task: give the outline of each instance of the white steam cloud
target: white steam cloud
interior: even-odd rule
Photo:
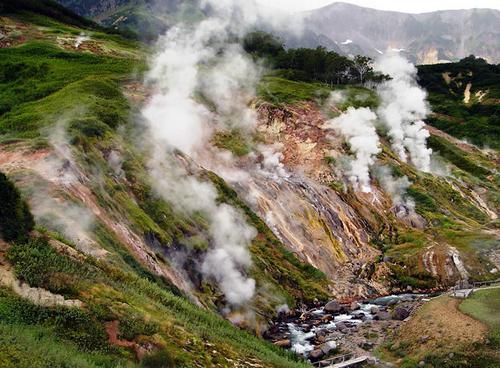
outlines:
[[[426,124],[422,121],[430,111],[426,102],[426,92],[418,86],[415,79],[417,70],[413,65],[397,53],[391,52],[383,55],[374,63],[374,70],[390,75],[392,79],[381,84],[378,89],[381,100],[381,104],[377,111],[378,115],[388,130],[392,146],[402,161],[408,161],[408,154],[411,161],[419,170],[429,172],[431,168],[431,158],[432,150],[428,148],[426,143],[430,133],[424,128]]]
[[[149,131],[148,141],[152,155],[149,166],[155,189],[162,197],[184,213],[202,215],[206,222],[212,245],[204,259],[200,270],[208,278],[216,281],[230,304],[242,306],[252,298],[255,292],[255,281],[246,276],[245,270],[251,265],[251,258],[248,248],[258,232],[245,222],[245,216],[233,207],[218,203],[216,188],[208,181],[204,181],[197,177],[199,167],[176,153],[177,149],[209,167],[218,166],[210,160],[227,156],[213,151],[209,143],[214,132],[218,130],[237,129],[244,133],[252,131],[256,121],[255,112],[248,107],[261,71],[246,55],[234,40],[234,36],[242,35],[260,16],[248,2],[224,1],[203,1],[211,8],[211,16],[192,27],[180,25],[172,28],[158,40],[158,51],[153,60],[147,79],[155,92],[142,112]],[[276,162],[268,158],[269,165],[279,166]],[[212,112],[202,102],[207,102]]]
[[[377,179],[381,186],[384,191],[389,194],[392,200],[394,205],[403,205],[410,210],[414,210],[415,204],[411,197],[407,195],[407,190],[412,184],[408,178],[404,176],[397,178],[393,176],[391,171],[389,167],[385,166],[379,166],[374,171],[374,175]]]
[[[83,42],[89,41],[90,39],[91,38],[87,35],[83,33],[80,34],[80,35],[76,37],[74,45],[75,48],[79,48]]]
[[[344,103],[346,102],[348,98],[347,94],[343,91],[332,91],[327,101],[327,105],[329,106],[333,106]]]
[[[283,144],[281,143],[275,143],[271,145],[260,145],[256,148],[262,156],[262,160],[260,164],[260,168],[259,172],[266,177],[271,178],[275,180],[280,180],[283,178],[288,178],[290,175],[286,170],[281,160],[283,159],[283,152],[282,154]]]
[[[354,188],[366,192],[370,192],[370,166],[374,163],[376,155],[380,152],[379,139],[374,125],[377,117],[369,108],[357,108],[349,107],[346,112],[335,118],[327,122],[324,127],[330,129],[332,129],[346,138],[355,157],[350,163],[349,178]]]
[[[52,230],[59,232],[73,242],[78,249],[85,253],[98,257],[104,256],[107,252],[100,248],[91,235],[95,222],[95,218],[92,212],[86,207],[70,200],[51,188],[40,188],[31,197],[31,203],[32,211],[37,221]],[[59,187],[71,189],[77,188],[87,181],[86,177],[79,169],[75,161],[66,132],[66,121],[62,119],[51,132],[48,140],[53,149],[53,154],[38,163],[34,170],[43,178]]]
[[[223,125],[231,129],[238,129],[244,132],[248,132],[254,129],[257,120],[255,110],[248,107],[252,99],[255,95],[255,88],[260,78],[260,71],[247,55],[246,56],[239,45],[230,45],[218,59],[217,65],[202,77],[202,90],[203,94],[215,107],[215,109],[222,121]]]

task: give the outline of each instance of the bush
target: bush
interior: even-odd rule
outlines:
[[[131,316],[129,317],[120,319],[119,327],[119,331],[120,337],[126,340],[132,340],[136,337],[140,335],[144,335],[151,336],[159,331],[159,327],[156,323],[145,321],[142,317],[138,316]]]
[[[27,239],[29,232],[34,228],[34,220],[27,204],[22,200],[19,192],[12,182],[2,173],[0,171],[0,236],[7,241],[22,241]]]
[[[87,267],[65,256],[60,254],[49,245],[47,239],[39,237],[29,239],[26,243],[16,243],[8,250],[8,258],[13,263],[15,272],[17,276],[32,286],[45,288],[57,293],[65,293],[74,294],[73,285],[74,275],[85,276],[88,272]]]
[[[85,311],[75,308],[69,308],[61,307],[49,308],[36,305],[28,301],[15,296],[4,289],[0,289],[0,319],[3,323],[51,327],[56,335],[61,338],[73,342],[81,349],[85,351],[104,351],[108,349],[107,336],[104,326],[94,319]]]
[[[109,131],[109,127],[105,124],[94,117],[86,117],[84,118],[76,119],[71,122],[70,128],[79,132],[88,137],[102,137]]]
[[[236,131],[230,132],[220,132],[215,135],[213,139],[214,145],[220,148],[225,149],[231,151],[235,155],[239,157],[246,155],[250,152],[250,148],[245,140],[245,138],[240,132]]]
[[[187,362],[187,359],[174,355],[171,349],[166,348],[146,356],[142,361],[142,367],[147,368],[176,368],[184,366]]]
[[[427,211],[434,212],[438,209],[434,200],[434,199],[425,193],[412,186],[413,187],[411,187],[407,189],[407,193],[415,200],[417,207],[417,209],[419,209]]]

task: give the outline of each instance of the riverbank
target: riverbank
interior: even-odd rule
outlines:
[[[402,294],[400,295],[391,295],[360,302],[342,303],[338,301],[331,301],[322,306],[318,304],[308,309],[302,308],[282,311],[265,334],[264,337],[279,346],[291,350],[312,362],[318,361],[342,353],[352,353],[359,356],[363,355],[375,358],[371,352],[384,344],[387,336],[397,329],[424,303],[429,300],[427,294]]]

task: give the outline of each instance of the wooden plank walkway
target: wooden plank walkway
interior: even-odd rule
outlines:
[[[368,360],[368,357],[366,356],[362,356],[355,358],[342,362],[334,364],[326,368],[343,368],[350,367],[356,364],[362,363]]]
[[[314,367],[335,368],[343,368],[350,367],[357,364],[362,363],[368,360],[368,356],[360,356],[356,357],[353,353],[337,356],[313,363]]]

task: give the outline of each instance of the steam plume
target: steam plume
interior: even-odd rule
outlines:
[[[405,176],[397,178],[393,176],[391,171],[389,167],[385,166],[379,166],[374,171],[374,175],[377,179],[381,186],[384,191],[389,194],[392,200],[394,205],[403,205],[409,209],[413,211],[415,204],[411,198],[407,194],[407,190],[411,185],[410,180]]]
[[[95,218],[91,211],[84,206],[59,197],[56,192],[47,188],[42,188],[31,196],[31,207],[36,220],[52,230],[58,231],[74,243],[82,252],[98,257],[105,254],[93,239],[91,234],[95,223]],[[66,122],[63,118],[51,132],[48,140],[53,149],[53,154],[37,164],[35,169],[45,180],[66,188],[77,187],[87,180],[84,174],[79,170],[74,158],[66,132]],[[73,114],[79,114],[76,110]]]
[[[255,290],[255,281],[247,277],[244,270],[250,266],[251,260],[248,248],[257,231],[246,223],[244,215],[231,206],[218,203],[216,190],[212,184],[197,177],[198,167],[176,153],[177,149],[209,167],[215,166],[210,161],[212,157],[218,157],[208,143],[214,131],[221,128],[236,128],[244,132],[253,130],[256,114],[247,106],[259,77],[259,70],[244,53],[239,45],[231,41],[234,35],[241,35],[247,27],[260,17],[248,3],[225,1],[203,1],[211,8],[211,16],[194,27],[180,25],[170,29],[158,42],[158,51],[153,60],[147,79],[155,92],[142,112],[149,131],[152,157],[148,165],[157,192],[180,211],[190,214],[201,214],[207,222],[212,245],[203,262],[201,270],[206,277],[216,281],[230,304],[242,305],[253,297]],[[218,114],[211,112],[199,101],[201,95]]]
[[[349,178],[354,188],[359,189],[364,192],[371,192],[369,171],[370,167],[374,162],[376,155],[380,152],[379,143],[379,139],[374,126],[376,115],[368,108],[362,108],[356,109],[350,106],[347,111],[338,117],[331,120],[325,124],[325,128],[332,129],[344,136],[347,140],[355,157],[350,164]]]
[[[381,104],[377,111],[378,115],[389,130],[389,134],[393,148],[401,159],[406,162],[409,156],[412,163],[419,169],[426,172],[430,172],[432,150],[427,147],[426,142],[430,133],[424,128],[425,124],[422,120],[429,112],[425,91],[418,86],[415,80],[416,68],[404,58],[397,53],[391,52],[383,55],[374,64],[374,70],[390,75],[392,79],[383,83],[379,88],[379,94],[381,98]]]

